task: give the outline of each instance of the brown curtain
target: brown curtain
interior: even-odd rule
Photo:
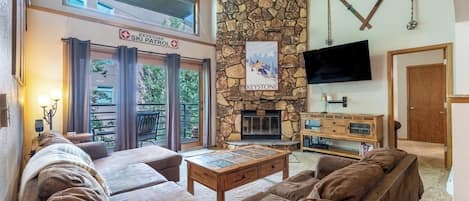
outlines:
[[[64,76],[63,99],[63,133],[70,132],[85,133],[89,132],[89,118],[88,113],[89,109],[88,84],[88,77],[90,61],[90,41],[84,41],[74,38],[68,38],[63,40],[64,42]]]

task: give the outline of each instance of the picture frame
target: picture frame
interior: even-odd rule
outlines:
[[[256,91],[260,90],[265,91],[274,91],[278,90],[279,67],[278,52],[278,41],[246,41],[246,61],[245,65],[246,77],[246,91]]]
[[[24,35],[26,31],[26,7],[30,0],[13,0],[12,21],[12,75],[17,81],[19,85],[23,86],[25,82],[24,44]]]

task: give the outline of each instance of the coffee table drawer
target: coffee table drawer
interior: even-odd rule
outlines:
[[[217,185],[217,177],[215,173],[207,171],[200,167],[196,166],[192,166],[191,169],[191,174],[192,178],[198,182],[203,184],[211,188],[216,189]]]
[[[280,171],[283,170],[284,166],[284,159],[278,159],[261,165],[259,171],[260,177],[264,177]]]
[[[225,185],[224,183],[224,185],[226,190],[237,187],[255,180],[258,178],[258,174],[257,167],[254,167],[236,172],[234,172],[226,175]]]

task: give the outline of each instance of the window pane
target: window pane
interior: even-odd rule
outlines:
[[[200,134],[201,128],[199,128],[200,122],[200,92],[201,88],[200,83],[200,71],[196,70],[190,68],[183,63],[179,73],[180,115],[180,121],[181,143],[184,144],[196,142],[200,142]]]
[[[97,4],[97,9],[101,12],[107,13],[110,14],[114,14],[114,8],[106,4],[99,2]]]
[[[158,63],[162,63],[158,59],[154,59],[139,57],[140,64],[138,64],[137,81],[138,85],[137,98],[138,110],[137,116],[147,114],[157,114],[158,117],[155,123],[156,127],[151,129],[153,131],[149,133],[141,132],[137,129],[137,135],[140,136],[138,141],[138,146],[144,146],[150,144],[167,145],[166,120],[166,74],[164,66]]]
[[[78,7],[85,7],[86,3],[85,0],[66,0],[65,3],[67,5]]]
[[[113,151],[115,144],[117,111],[116,102],[116,98],[118,87],[118,64],[112,59],[112,55],[108,54],[94,52],[91,57],[90,74],[89,78],[90,80],[90,101],[91,105],[90,116],[90,124],[91,130],[94,135],[94,139],[100,141],[104,141],[109,151]]]
[[[175,1],[161,0],[100,0],[94,5],[87,5],[86,0],[65,0],[65,5],[86,8],[100,12],[121,17],[143,23],[150,24],[188,33],[196,33],[196,11],[197,5],[195,0],[179,0]]]

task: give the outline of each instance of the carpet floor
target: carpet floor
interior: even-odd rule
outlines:
[[[424,183],[425,191],[422,201],[452,201],[451,197],[445,192],[446,180],[449,173],[439,162],[437,159],[431,157],[419,156],[419,166],[420,174]],[[240,201],[247,197],[266,190],[275,184],[281,182],[282,178],[282,173],[280,172],[270,176],[228,191],[225,194],[226,201]],[[290,156],[289,160],[290,176],[292,176],[304,170],[311,169],[315,169],[316,164],[321,154],[310,152],[293,152]],[[200,201],[216,201],[216,192],[196,182],[194,183],[195,195]],[[178,183],[185,188],[187,187],[187,166],[184,160],[181,166],[181,181]],[[202,154],[211,152],[211,150],[199,150],[182,153],[185,158],[196,156]],[[412,146],[408,145],[406,148],[412,153]]]

